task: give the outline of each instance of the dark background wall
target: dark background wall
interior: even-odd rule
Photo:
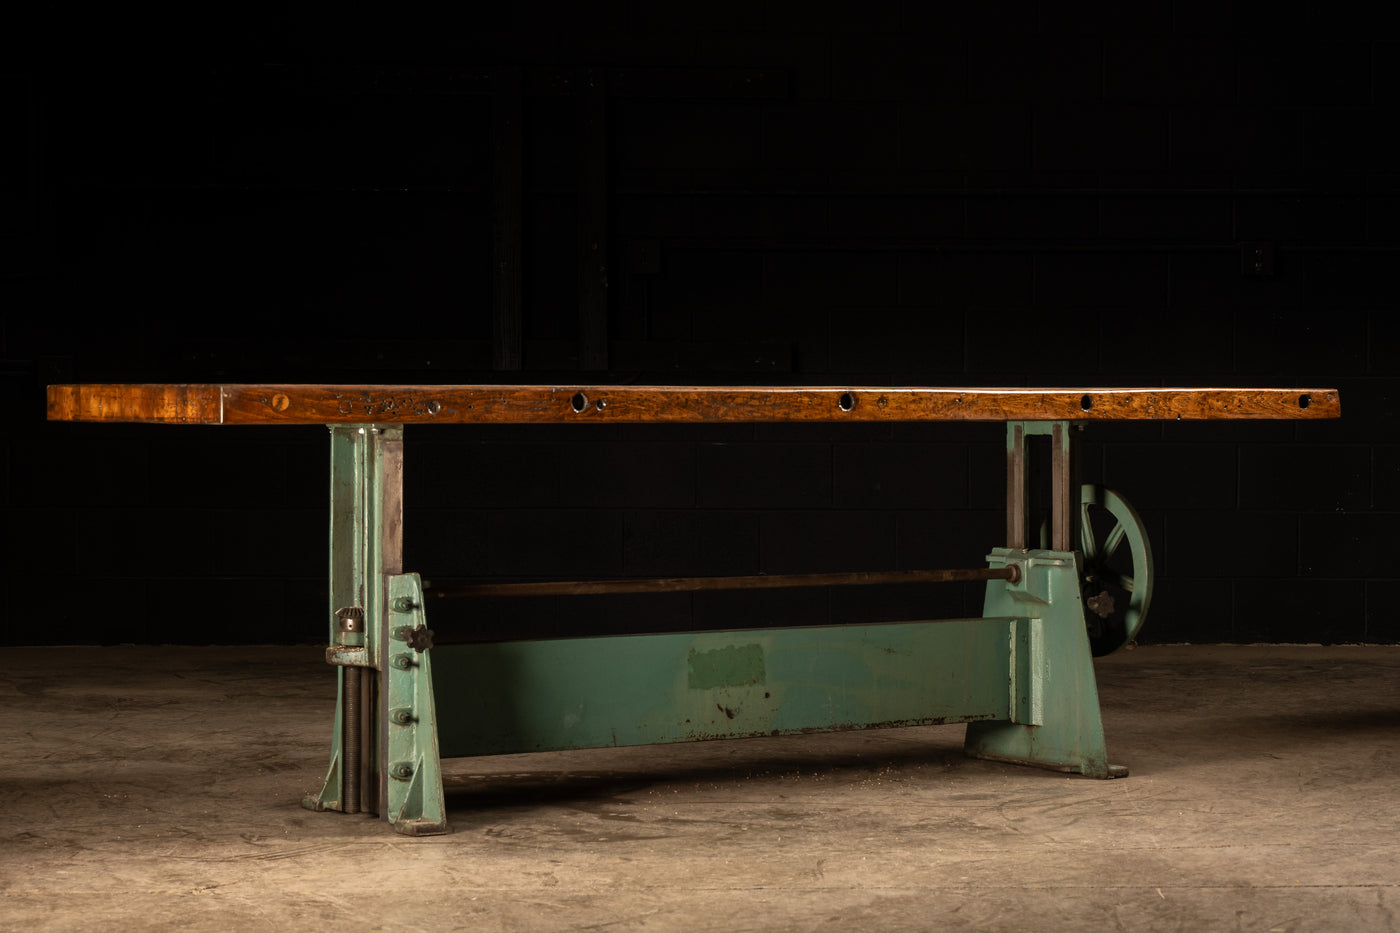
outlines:
[[[289,14],[265,23],[185,22],[178,55],[154,25],[112,20],[36,27],[37,54],[8,66],[0,244],[0,346],[5,384],[3,643],[285,642],[323,639],[327,457],[325,430],[45,424],[41,386],[54,381],[624,382],[969,385],[1272,385],[1341,388],[1340,422],[1092,426],[1086,436],[1086,476],[1125,491],[1153,532],[1159,579],[1145,641],[1396,641],[1400,510],[1397,117],[1400,52],[1393,21],[1323,3],[1295,7],[1194,2],[1072,4],[763,3],[560,3],[473,10],[474,21],[332,22]],[[995,425],[408,429],[407,565],[435,581],[973,566],[1002,539],[1002,429]],[[475,634],[631,630],[978,614],[977,588],[701,595],[455,607],[435,620]]]

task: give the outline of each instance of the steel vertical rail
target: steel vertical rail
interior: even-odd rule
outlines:
[[[363,710],[361,703],[361,668],[348,666],[343,668],[344,684],[342,722],[343,788],[342,803],[343,813],[352,814],[360,812],[362,754],[361,737]]]
[[[1026,438],[1024,424],[1012,421],[1007,427],[1007,548],[1022,549],[1027,547],[1027,493]]]
[[[1052,548],[1057,551],[1069,551],[1072,547],[1073,507],[1072,490],[1072,478],[1070,426],[1067,422],[1056,422],[1053,427],[1052,440]]]
[[[390,818],[385,755],[389,746],[388,690],[384,680],[388,665],[391,623],[388,601],[388,576],[402,574],[403,523],[403,426],[399,424],[378,424],[367,426],[372,464],[371,500],[369,504],[372,520],[367,523],[367,613],[372,613],[373,622],[366,625],[367,637],[375,639],[374,652],[379,670],[375,723],[377,727],[372,734],[377,749],[369,756],[372,781],[377,790],[378,812],[383,818]]]

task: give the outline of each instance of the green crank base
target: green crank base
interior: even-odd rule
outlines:
[[[1030,617],[1013,627],[1009,662],[1016,715],[1003,721],[970,724],[965,741],[965,752],[972,757],[1037,766],[1103,778],[1122,776],[1124,770],[1108,764],[1098,697],[1084,615],[1078,554],[1066,552],[997,549],[988,557],[992,566],[1019,565],[1022,571],[1019,582],[988,585],[984,606],[986,614],[1022,614]]]
[[[425,835],[448,831],[439,756],[458,757],[966,722],[965,752],[973,757],[1101,777],[1123,776],[1127,770],[1107,763],[1093,667],[1086,632],[1077,555],[1072,552],[999,549],[988,556],[992,567],[1017,566],[1018,581],[989,581],[982,618],[814,627],[594,637],[428,647],[413,635],[426,631],[421,582],[415,573],[388,576],[389,638],[378,710],[383,735],[375,768],[385,787],[386,817],[404,834]],[[334,754],[319,809],[335,809],[336,800],[323,797],[334,786],[339,759]]]

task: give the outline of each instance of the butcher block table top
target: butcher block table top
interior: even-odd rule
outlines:
[[[68,384],[47,387],[48,420],[217,425],[369,423],[524,424],[599,422],[622,423],[993,421],[1230,420],[1323,419],[1340,417],[1340,393],[1332,388],[956,388],[855,386],[801,387],[743,386],[355,385],[192,384]]]

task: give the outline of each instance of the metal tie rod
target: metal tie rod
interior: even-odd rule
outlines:
[[[715,577],[663,578],[628,580],[539,582],[529,583],[461,585],[428,589],[424,595],[430,598],[557,596],[652,593],[861,585],[934,583],[997,580],[1019,582],[1020,570],[1015,565],[998,568],[764,575]]]

